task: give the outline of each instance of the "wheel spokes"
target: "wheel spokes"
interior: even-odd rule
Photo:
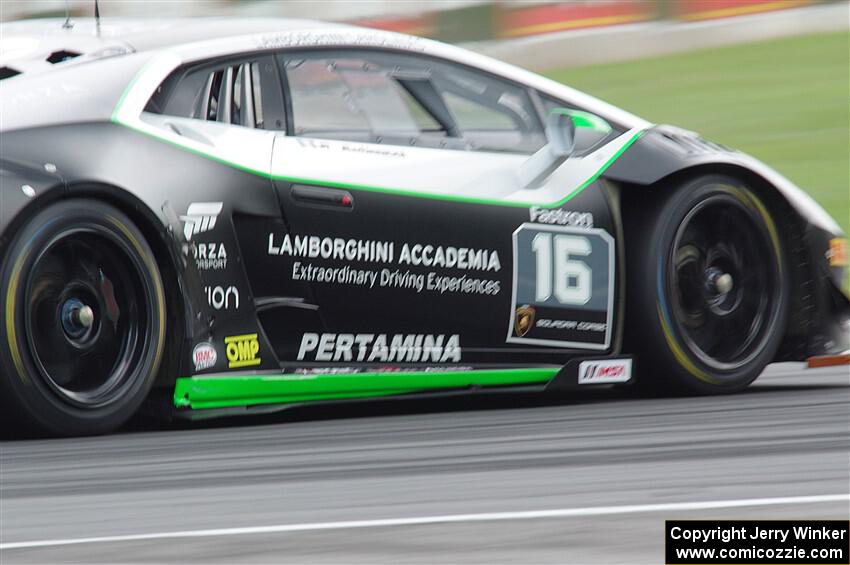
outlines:
[[[132,373],[133,357],[141,354],[138,345],[146,318],[136,303],[145,299],[140,281],[132,275],[140,271],[117,240],[106,233],[75,230],[52,244],[39,258],[33,266],[29,280],[27,321],[31,338],[30,345],[38,368],[49,384],[70,401],[84,404],[97,403]]]
[[[685,340],[697,356],[710,365],[726,369],[739,365],[755,353],[765,337],[771,301],[775,298],[776,278],[768,251],[771,244],[759,222],[745,206],[730,195],[712,197],[702,202],[686,217],[675,239],[673,258],[674,311]]]

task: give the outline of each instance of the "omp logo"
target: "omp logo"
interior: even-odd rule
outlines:
[[[611,360],[585,361],[579,365],[578,378],[578,384],[616,383],[627,382],[631,377],[632,359],[609,359]]]
[[[194,235],[212,230],[216,224],[217,218],[223,207],[223,202],[194,202],[189,204],[186,215],[179,217],[184,223],[184,235],[187,241],[190,241]]]
[[[259,349],[258,333],[225,337],[224,341],[226,348],[226,353],[229,368],[235,368],[258,365],[261,363],[261,359],[258,355]]]

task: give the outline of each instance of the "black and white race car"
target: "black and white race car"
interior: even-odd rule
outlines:
[[[0,394],[4,416],[54,435],[113,431],[145,402],[187,417],[267,410],[304,402],[519,386],[547,390],[631,382],[663,392],[716,393],[742,390],[771,362],[846,351],[848,347],[848,299],[839,289],[847,262],[847,241],[834,221],[801,190],[758,161],[679,129],[655,125],[560,84],[462,49],[414,37],[303,20],[175,20],[78,23],[70,30],[53,20],[3,24],[0,81]]]

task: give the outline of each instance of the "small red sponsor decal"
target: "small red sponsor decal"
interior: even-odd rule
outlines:
[[[195,346],[192,353],[194,365],[196,371],[212,368],[217,363],[217,352],[210,342],[202,342]]]

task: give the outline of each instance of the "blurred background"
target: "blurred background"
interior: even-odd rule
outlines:
[[[114,17],[242,16],[308,18],[349,23],[417,35],[454,43],[542,73],[658,123],[668,123],[696,131],[713,140],[744,151],[768,163],[808,191],[837,219],[846,232],[850,226],[850,39],[850,11],[847,0],[577,0],[560,2],[455,0],[423,2],[397,0],[331,1],[212,0],[208,1],[100,1],[100,11],[106,25]],[[94,11],[94,0],[3,0],[0,4],[0,21],[34,17],[91,18]]]

